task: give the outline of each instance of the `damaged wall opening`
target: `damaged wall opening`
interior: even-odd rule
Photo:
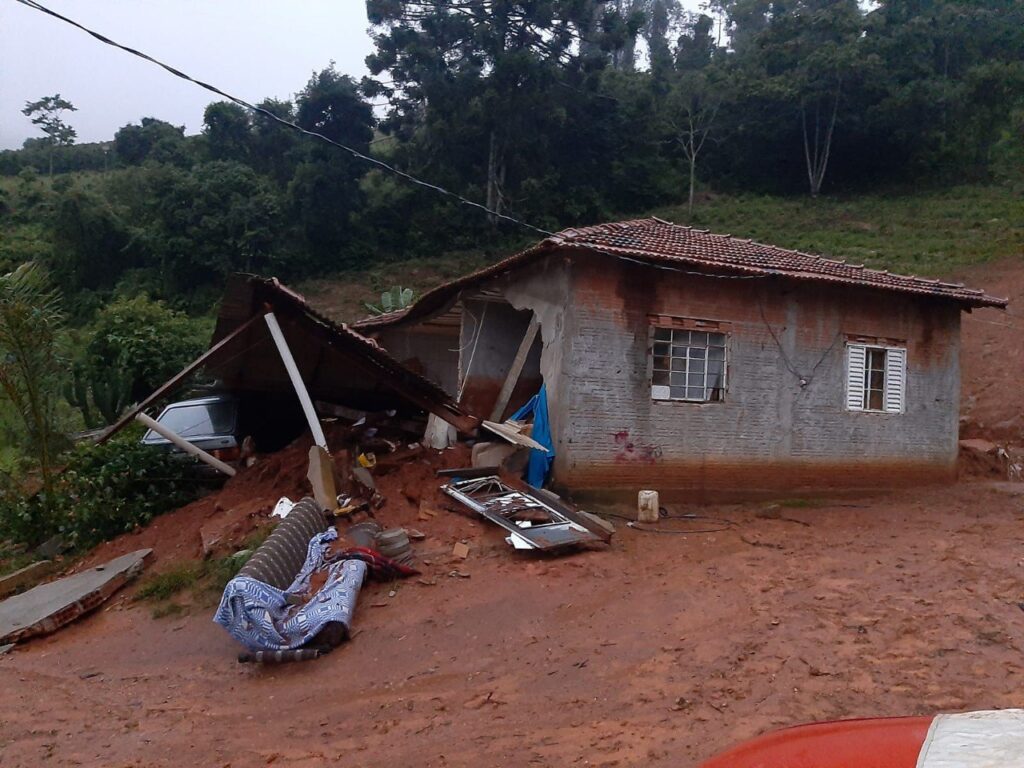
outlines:
[[[468,412],[489,414],[493,409],[533,319],[533,313],[528,310],[516,310],[508,302],[489,296],[477,296],[463,301],[462,322],[459,342],[460,354],[459,370],[460,384],[459,402]],[[504,420],[537,392],[543,382],[540,370],[542,343],[539,332],[534,339],[507,404],[495,420]]]

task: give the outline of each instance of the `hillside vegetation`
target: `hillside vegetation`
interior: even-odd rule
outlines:
[[[810,198],[786,196],[709,194],[701,197],[691,216],[686,205],[666,206],[622,215],[617,218],[654,216],[678,223],[835,258],[842,258],[873,267],[922,276],[943,277],[962,267],[1004,257],[1024,257],[1024,205],[1019,194],[1007,186],[962,186],[949,189],[917,192],[905,190],[886,194]],[[502,251],[486,250],[445,253],[433,258],[416,258],[348,272],[329,278],[303,281],[297,286],[319,307],[338,320],[349,321],[368,315],[366,302],[376,303],[379,293],[398,283],[413,288],[417,295],[445,281],[489,264],[514,252],[513,247]]]

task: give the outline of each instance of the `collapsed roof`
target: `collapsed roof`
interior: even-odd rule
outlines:
[[[525,250],[485,268],[440,286],[427,293],[408,309],[354,323],[353,327],[368,331],[397,323],[418,320],[443,309],[464,289],[532,262],[556,251],[573,251],[590,256],[626,258],[645,264],[690,268],[707,272],[722,272],[783,277],[789,279],[846,285],[953,301],[968,309],[980,307],[1005,307],[1008,301],[961,284],[898,274],[837,260],[674,224],[657,218],[646,218],[564,230]]]
[[[227,392],[293,392],[290,379],[265,322],[259,322],[266,313],[273,312],[281,326],[304,383],[312,399],[369,409],[382,409],[405,403],[434,414],[464,432],[474,431],[481,421],[467,414],[438,386],[402,365],[370,339],[317,313],[303,298],[276,280],[236,274],[229,279],[209,350],[122,417],[103,436],[104,441],[132,420],[144,408],[178,388],[192,372],[201,368]]]

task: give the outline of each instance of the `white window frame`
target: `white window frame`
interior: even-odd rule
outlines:
[[[648,373],[652,400],[656,402],[682,402],[698,404],[717,404],[725,401],[729,378],[729,333],[724,329],[708,321],[687,321],[684,328],[674,324],[655,324],[650,327],[648,354]],[[710,334],[722,337],[722,375],[721,386],[714,388],[708,388],[708,368],[709,358],[706,351],[702,368],[704,398],[671,397],[671,376],[681,374],[688,383],[683,387],[689,389],[690,360],[689,353],[686,358],[674,357],[671,353],[672,347],[681,347],[692,348],[689,337],[685,344],[676,344],[675,339],[676,334],[700,333],[708,336],[708,342],[704,346],[705,350],[720,346],[710,344]],[[669,344],[669,374],[670,384],[655,384],[655,344]],[[672,359],[687,361],[683,371],[672,371]],[[716,400],[709,399],[708,395],[711,389],[720,389],[721,397]],[[655,339],[658,331],[670,333],[668,342]],[[700,349],[699,345],[693,345],[694,349]]]
[[[905,346],[850,341],[846,346],[846,410],[857,412],[899,414],[906,412],[907,350]],[[884,351],[883,403],[881,409],[869,407],[868,371],[867,367],[870,351]]]

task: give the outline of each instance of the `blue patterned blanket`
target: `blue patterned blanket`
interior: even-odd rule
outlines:
[[[310,539],[304,565],[289,588],[283,591],[250,577],[238,576],[227,584],[214,620],[251,651],[274,651],[300,648],[315,636],[330,622],[339,622],[349,629],[359,593],[367,574],[368,564],[356,559],[347,559],[328,565],[328,580],[307,604],[295,605],[288,602],[288,595],[303,594],[308,590],[311,575],[324,565],[327,545],[338,537],[334,527]]]

